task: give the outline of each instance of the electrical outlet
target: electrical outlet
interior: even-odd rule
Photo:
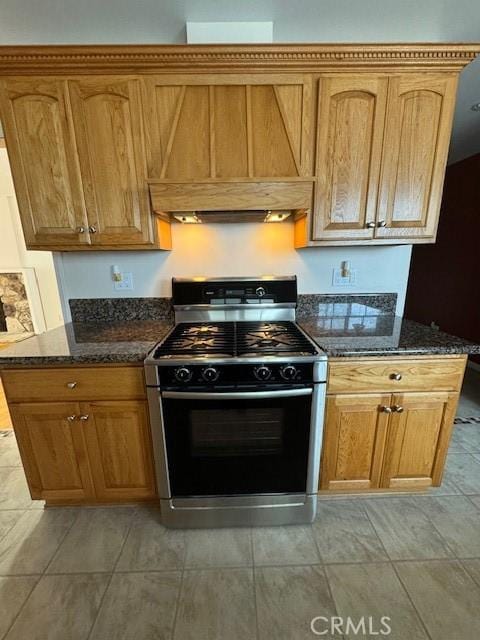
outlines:
[[[114,289],[118,291],[122,291],[133,290],[133,277],[131,272],[122,272],[122,281],[114,281]]]
[[[350,269],[350,275],[345,277],[342,276],[342,269],[333,269],[333,275],[332,282],[333,286],[352,286],[356,285],[357,281],[357,269]]]

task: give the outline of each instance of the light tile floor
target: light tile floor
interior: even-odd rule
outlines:
[[[316,636],[309,626],[316,619],[315,631],[322,632],[331,616],[338,616],[353,625],[343,638],[386,637],[398,640],[475,640],[480,638],[480,424],[455,426],[443,486],[426,495],[319,500],[318,520],[311,526],[184,531],[164,529],[157,509],[136,507],[42,509],[42,504],[30,500],[13,435],[0,440],[0,640],[294,640],[343,637],[334,629]],[[480,381],[468,376],[468,415],[480,415]],[[379,635],[383,616],[389,617],[390,635]]]

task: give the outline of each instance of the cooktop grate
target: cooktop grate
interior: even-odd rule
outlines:
[[[182,323],[178,324],[168,338],[154,351],[154,358],[160,358],[170,356],[232,356],[304,354],[316,354],[315,348],[293,322],[285,321],[257,322],[223,322],[201,323]]]

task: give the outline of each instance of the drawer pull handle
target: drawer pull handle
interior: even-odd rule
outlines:
[[[69,382],[65,385],[70,389],[74,389],[77,385],[77,382]]]
[[[76,420],[77,416],[75,415],[71,415],[67,417],[67,420],[70,422],[72,422]]]
[[[84,414],[86,415],[82,415],[78,418],[82,421],[87,421],[89,418],[89,414]]]
[[[393,413],[394,412],[401,413],[404,411],[404,407],[400,405],[394,405],[392,408]]]
[[[368,229],[374,228],[376,227],[376,223],[373,221],[369,222],[366,223],[366,228],[370,228]]]
[[[394,373],[390,374],[390,379],[393,380],[399,381],[402,380],[402,375],[399,373]]]
[[[392,408],[384,405],[380,407],[380,409],[381,411],[387,413],[392,413]]]
[[[378,228],[382,228],[386,227],[386,221],[384,220],[380,220],[379,222],[378,220],[377,226]]]

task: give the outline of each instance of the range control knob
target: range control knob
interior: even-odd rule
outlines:
[[[294,380],[297,375],[298,371],[296,367],[292,365],[285,365],[280,368],[280,373],[281,377],[285,380]]]
[[[218,380],[219,376],[219,372],[216,368],[212,367],[206,367],[202,372],[202,377],[204,381],[209,382],[214,382]]]
[[[264,297],[266,294],[266,290],[264,287],[260,286],[259,287],[255,289],[257,290],[255,292],[258,297]]]
[[[174,374],[175,379],[179,382],[186,383],[188,382],[192,379],[193,373],[191,370],[186,367],[178,367],[180,368],[175,369]]]
[[[262,365],[263,366],[256,367],[254,370],[254,375],[258,381],[266,381],[270,379],[272,374],[272,372],[270,368],[266,366]]]

